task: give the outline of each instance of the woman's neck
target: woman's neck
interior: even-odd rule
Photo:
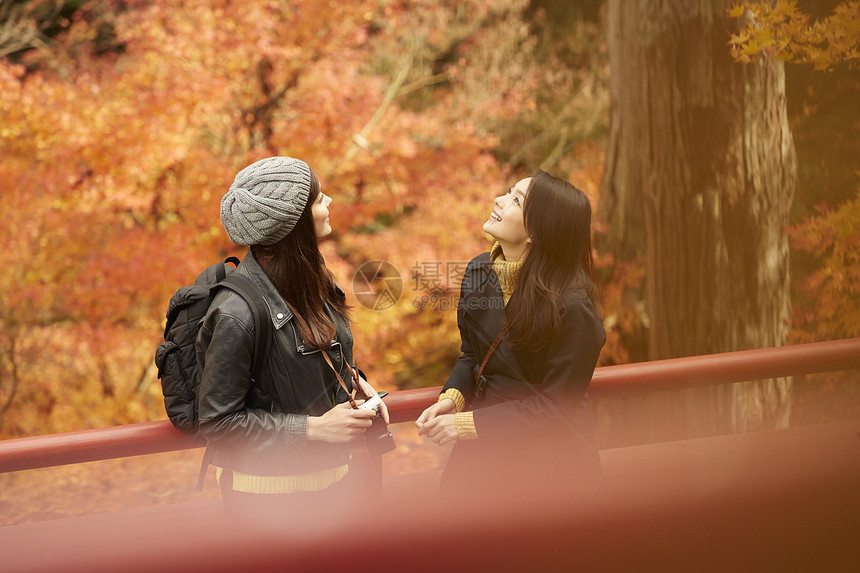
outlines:
[[[507,244],[501,241],[498,241],[502,252],[502,259],[508,262],[519,262],[521,261],[526,249],[526,244],[516,245]]]

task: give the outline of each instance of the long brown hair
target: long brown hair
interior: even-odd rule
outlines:
[[[320,348],[329,349],[336,334],[336,326],[325,310],[326,301],[343,319],[348,320],[348,307],[344,299],[336,294],[335,279],[324,263],[319,247],[311,208],[320,194],[320,183],[315,173],[311,169],[311,186],[306,206],[294,228],[285,238],[270,246],[254,245],[252,251],[257,259],[261,261],[267,275],[277,290],[291,308],[301,335],[305,342]]]
[[[506,308],[507,322],[509,326],[508,342],[513,348],[536,351],[546,347],[560,334],[561,322],[559,304],[565,291],[571,288],[582,287],[596,307],[598,292],[594,281],[591,242],[591,207],[588,197],[580,190],[568,182],[543,171],[537,171],[530,182],[524,203],[523,219],[526,232],[530,238],[521,267],[517,273],[513,294]]]

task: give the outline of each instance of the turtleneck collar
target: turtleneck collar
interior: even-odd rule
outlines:
[[[498,278],[502,292],[504,303],[507,304],[513,293],[517,273],[522,265],[522,261],[516,261],[510,262],[506,261],[500,245],[497,241],[491,250],[491,256],[493,268]]]

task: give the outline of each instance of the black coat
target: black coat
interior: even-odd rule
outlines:
[[[252,381],[252,362],[254,354],[254,323],[252,310],[241,296],[229,289],[222,289],[216,296],[205,318],[198,337],[197,354],[202,373],[199,395],[199,429],[213,451],[212,463],[219,467],[257,475],[290,475],[348,464],[350,453],[349,445],[306,441],[308,415],[319,416],[347,398],[334,373],[322,357],[320,349],[306,346],[299,335],[292,313],[250,251],[235,271],[248,276],[260,289],[270,312],[268,319],[272,321],[273,340],[267,361],[258,381]],[[337,327],[336,339],[328,353],[346,383],[351,385],[351,378],[343,362],[352,363],[352,338],[348,322],[327,307]]]
[[[533,467],[540,474],[550,470],[563,474],[593,472],[599,465],[587,389],[606,337],[600,317],[584,289],[576,288],[565,292],[560,305],[562,332],[548,347],[538,353],[512,349],[504,338],[488,361],[483,372],[486,385],[484,392],[476,396],[476,374],[490,346],[504,325],[506,317],[502,292],[488,252],[471,260],[464,275],[457,313],[462,353],[443,388],[457,388],[465,396],[467,409],[472,409],[478,440],[457,442],[445,472],[447,481],[468,479],[478,465],[506,459],[516,463],[506,467],[525,478]]]

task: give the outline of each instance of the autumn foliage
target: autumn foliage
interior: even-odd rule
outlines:
[[[860,1],[848,0],[836,6],[833,14],[821,20],[815,20],[808,14],[800,10],[796,1],[779,0],[774,3],[764,2],[743,2],[734,5],[729,12],[731,17],[740,19],[746,26],[740,33],[731,35],[731,54],[740,62],[750,62],[762,54],[791,62],[813,64],[816,70],[824,70],[843,63],[855,69],[860,61]]]
[[[860,226],[860,194],[852,200],[835,208],[824,205],[819,206],[817,215],[808,217],[788,231],[793,247],[813,254],[822,264],[799,283],[793,311],[794,332],[792,337],[797,342],[846,338],[860,335]]]
[[[537,168],[549,169],[585,190],[597,211],[608,120],[608,63],[604,20],[557,25],[529,0],[359,0],[339,2],[265,0],[188,2],[175,0],[93,0],[81,2],[22,2],[2,4],[7,25],[0,30],[0,235],[7,270],[0,278],[0,439],[166,419],[153,363],[169,296],[209,264],[244,251],[229,242],[219,222],[219,201],[239,169],[267,155],[292,155],[308,161],[332,198],[332,235],[320,248],[351,303],[357,360],[377,387],[389,389],[442,385],[460,346],[453,306],[466,262],[490,246],[481,229],[496,195]],[[796,340],[860,335],[858,299],[858,202],[825,208],[790,231],[794,246],[822,258],[824,265],[796,287],[804,298],[795,311]],[[731,14],[749,20],[750,28],[731,39],[734,56],[744,62],[764,54],[826,67],[857,63],[857,2],[846,2],[829,19],[811,24],[792,2],[738,4]],[[600,364],[622,363],[644,353],[633,343],[649,325],[642,301],[628,299],[644,280],[642,262],[617,260],[612,253],[596,253],[608,339]],[[354,292],[368,287],[355,273],[368,261],[387,261],[397,273],[372,281],[376,290],[400,279],[401,297],[383,310],[367,308]],[[156,481],[187,494],[187,474],[147,475],[134,492]],[[390,458],[391,472],[439,464],[434,453],[420,459]],[[112,465],[122,480],[138,471],[131,460]],[[86,490],[97,498],[114,486],[106,482]],[[177,455],[178,464],[194,473],[196,461]],[[604,223],[595,219],[594,233],[603,233]],[[49,488],[52,477],[32,478]]]
[[[333,201],[332,220],[336,235],[321,248],[341,284],[351,293],[354,273],[364,261],[387,260],[399,271],[404,289],[398,304],[379,313],[352,300],[358,360],[382,388],[441,385],[458,351],[453,307],[463,263],[489,246],[480,229],[496,195],[522,173],[502,162],[515,152],[499,139],[500,130],[514,137],[517,116],[545,125],[544,139],[529,144],[513,163],[533,169],[551,159],[565,176],[570,172],[596,201],[602,153],[599,146],[584,144],[582,158],[569,155],[577,134],[559,136],[551,119],[588,109],[587,126],[601,118],[606,106],[598,79],[600,42],[591,43],[581,68],[550,70],[537,65],[537,49],[525,19],[526,1],[448,3],[444,1],[318,3],[251,1],[238,6],[227,0],[191,4],[171,0],[86,2],[66,17],[53,14],[60,33],[0,61],[0,139],[4,254],[14,270],[0,280],[0,427],[5,437],[114,425],[164,417],[151,356],[160,336],[167,298],[209,263],[243,251],[229,243],[218,220],[220,198],[240,168],[263,156],[279,154],[302,157],[316,170]],[[424,276],[434,263],[445,265],[445,277]],[[560,106],[542,88],[570,94]],[[594,25],[577,29],[580,37],[600,35]],[[37,2],[19,18],[37,18]],[[550,116],[537,109],[549,101]]]

